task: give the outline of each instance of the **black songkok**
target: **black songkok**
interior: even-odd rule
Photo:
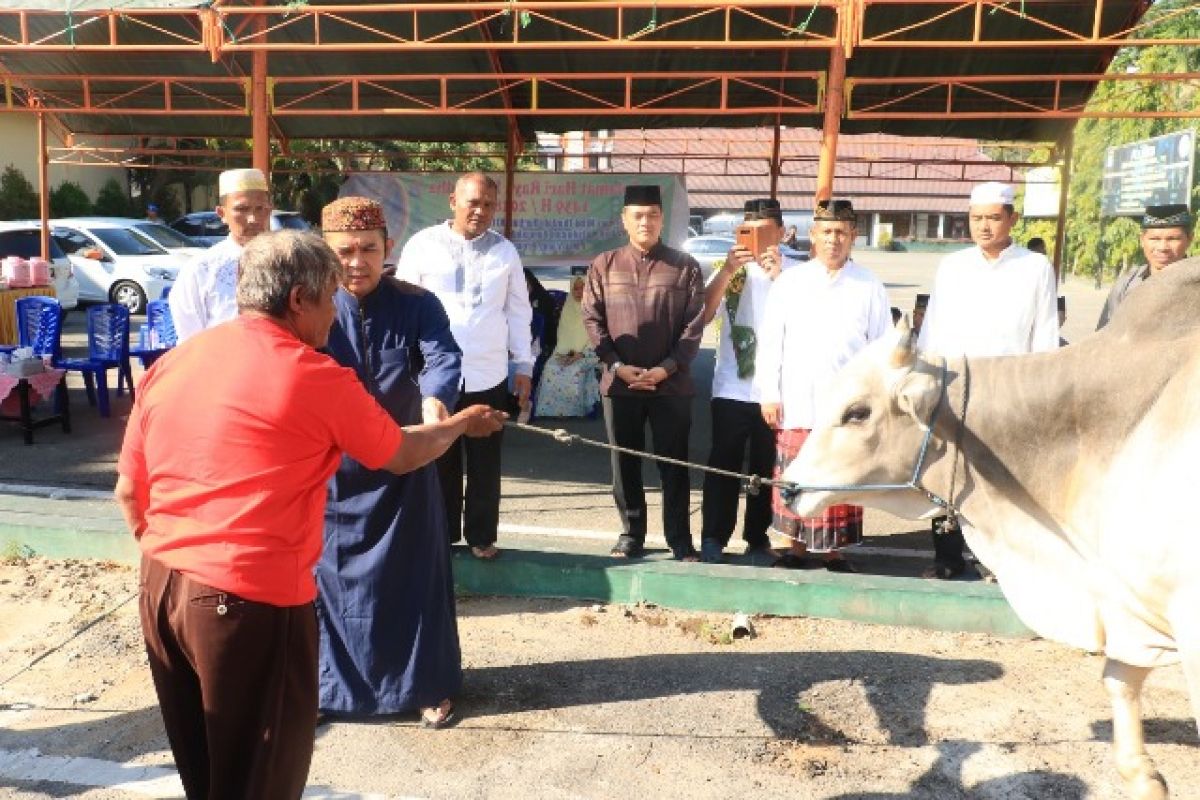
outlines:
[[[1192,217],[1187,206],[1182,204],[1147,206],[1141,225],[1142,229],[1182,227],[1190,231],[1193,221]]]
[[[843,221],[856,222],[856,215],[851,202],[847,200],[822,200],[817,202],[814,211],[814,220],[837,221]]]
[[[625,189],[623,206],[648,206],[652,205],[662,206],[661,193],[660,187],[656,185],[628,185]]]

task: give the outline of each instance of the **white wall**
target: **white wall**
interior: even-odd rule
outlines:
[[[37,123],[35,114],[21,112],[0,113],[0,170],[11,164],[21,170],[34,187],[35,191],[40,191],[37,152]],[[98,167],[50,163],[49,168],[49,181],[51,189],[68,180],[78,183],[88,195],[94,201],[101,186],[112,177],[128,190],[126,171],[119,167]],[[63,147],[63,142],[55,133],[53,125],[48,125],[50,147]],[[51,151],[51,159],[56,155]]]

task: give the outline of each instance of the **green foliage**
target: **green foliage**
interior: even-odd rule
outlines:
[[[128,193],[115,178],[111,178],[102,185],[98,193],[93,210],[96,215],[105,216],[127,217],[135,214]]]
[[[1126,264],[1144,262],[1140,248],[1138,223],[1130,219],[1101,219],[1101,184],[1106,148],[1198,126],[1194,119],[1084,119],[1076,126],[1068,207],[1065,264],[1068,271],[1111,278]],[[1144,111],[1165,108],[1193,108],[1200,104],[1200,89],[1194,84],[1132,81],[1106,83],[1098,87],[1088,108],[1106,111]],[[1167,73],[1200,71],[1200,49],[1168,46],[1121,49],[1110,66],[1109,73]],[[1158,38],[1200,36],[1200,15],[1194,13],[1194,0],[1158,0],[1145,15],[1146,35]],[[1200,205],[1200,185],[1193,188],[1193,209]],[[1192,253],[1200,253],[1200,237],[1193,241]]]
[[[6,220],[35,218],[40,216],[39,198],[32,185],[20,169],[10,164],[0,176],[0,219]]]
[[[176,192],[172,190],[171,185],[163,184],[153,193],[152,202],[157,206],[159,218],[165,222],[173,221],[183,214]],[[143,216],[145,211],[143,206]]]
[[[85,216],[91,214],[92,210],[91,200],[83,189],[78,183],[71,181],[64,181],[52,191],[49,200],[51,217],[66,217]]]

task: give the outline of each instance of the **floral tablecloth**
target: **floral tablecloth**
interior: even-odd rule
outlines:
[[[43,399],[51,396],[65,373],[63,369],[50,369],[43,372],[28,376],[23,379],[29,382],[31,389],[30,398],[31,404],[35,404]],[[16,415],[19,411],[19,398],[15,390],[22,379],[5,373],[0,372],[0,412],[9,415]]]

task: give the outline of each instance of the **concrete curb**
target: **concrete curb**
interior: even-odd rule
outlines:
[[[684,564],[657,556],[624,563],[596,553],[593,542],[570,542],[554,551],[544,536],[506,535],[503,557],[487,563],[462,552],[455,553],[454,566],[457,590],[470,594],[561,598],[624,604],[647,602],[670,608],[723,613],[750,613],[844,619],[850,621],[1010,636],[1030,636],[995,585],[973,582],[941,582],[899,577],[771,569],[729,565]],[[91,498],[57,499],[0,494],[0,555],[16,555],[24,551],[51,558],[90,558],[136,564],[140,555],[111,502]]]

